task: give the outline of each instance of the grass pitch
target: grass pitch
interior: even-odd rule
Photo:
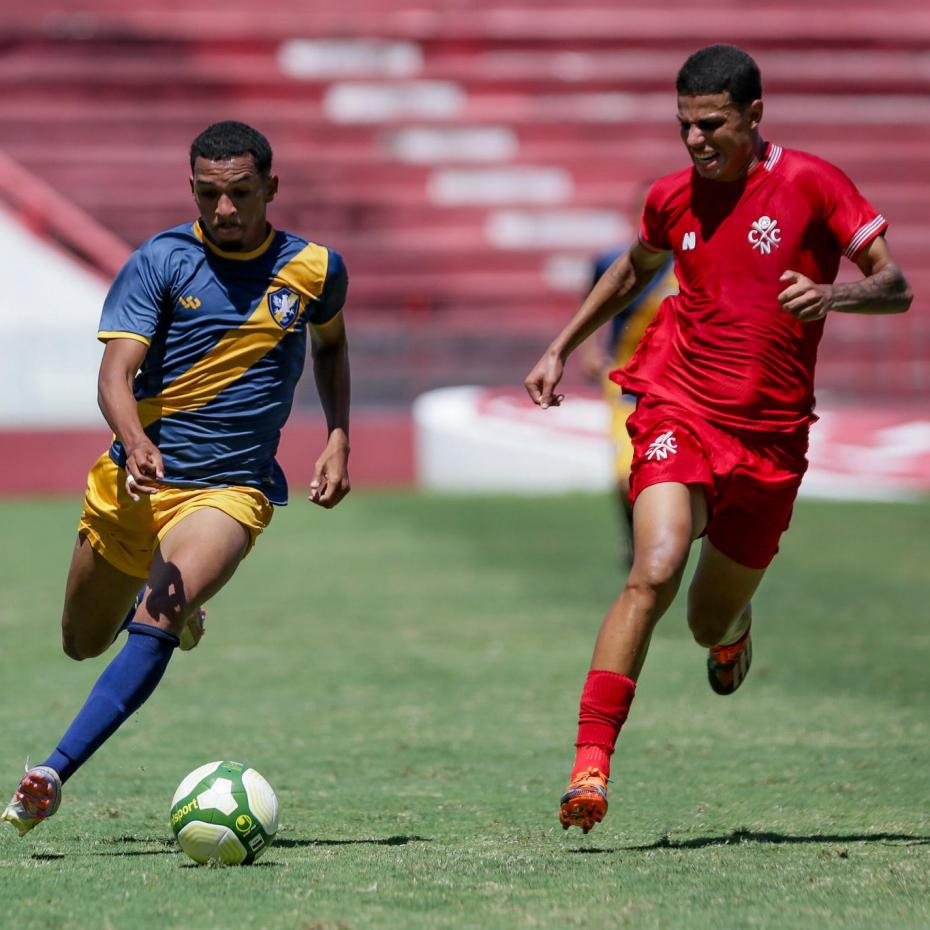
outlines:
[[[680,598],[659,628],[615,763],[608,819],[588,836],[560,830],[555,814],[570,762],[579,692],[602,613],[620,585],[611,505],[596,496],[529,500],[356,493],[331,514],[300,501],[279,512],[254,553],[211,606],[207,637],[195,653],[176,656],[156,695],[66,787],[62,811],[23,840],[0,829],[0,925],[18,928],[267,928],[301,930],[456,928],[728,928],[905,930],[930,927],[930,643],[926,585],[930,560],[930,505],[801,503],[781,553],[756,599],[754,670],[738,695],[717,698],[705,683],[702,653],[688,637]],[[72,500],[0,504],[0,643],[0,774],[11,792],[26,753],[39,760],[52,748],[104,664],[69,662],[60,651],[57,625],[77,506]],[[272,781],[282,802],[282,825],[276,843],[256,866],[238,869],[196,868],[173,845],[167,815],[175,785],[194,766],[220,757],[246,760]]]

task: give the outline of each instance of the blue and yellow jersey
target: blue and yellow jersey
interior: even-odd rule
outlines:
[[[654,317],[662,301],[669,295],[677,292],[678,284],[674,274],[674,261],[670,258],[668,262],[655,276],[637,298],[617,314],[611,321],[608,339],[608,349],[615,367],[620,367],[627,362],[635,350],[645,330]],[[624,250],[616,250],[599,256],[595,263],[592,279],[592,287]]]
[[[629,360],[664,299],[679,289],[674,272],[674,263],[671,257],[667,264],[659,270],[647,286],[634,301],[613,317],[610,324],[607,349],[610,356],[612,369],[622,367]],[[604,397],[610,408],[610,433],[614,449],[613,465],[615,477],[618,481],[628,476],[632,459],[632,445],[626,430],[626,419],[635,407],[633,398],[624,395],[618,385],[611,380],[605,371],[603,379]],[[624,251],[614,250],[598,257],[593,268],[592,287]]]
[[[204,236],[198,221],[162,231],[136,250],[119,273],[104,303],[98,339],[132,338],[149,346],[133,387],[143,428],[163,456],[166,484],[197,486],[244,485],[260,489],[274,505],[287,503],[287,482],[275,459],[281,429],[289,415],[296,385],[304,367],[308,325],[324,326],[342,310],[348,282],[345,266],[338,253],[286,232],[271,230],[259,248],[247,253],[222,251]],[[109,453],[118,466],[125,465],[125,451],[115,439]]]

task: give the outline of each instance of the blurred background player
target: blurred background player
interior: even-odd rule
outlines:
[[[202,605],[226,584],[272,518],[273,506],[287,504],[287,482],[274,457],[305,361],[308,330],[315,378],[328,429],[328,440],[314,467],[310,501],[329,509],[348,492],[349,366],[342,310],[347,288],[346,268],[337,252],[270,226],[265,211],[277,194],[278,178],[271,173],[272,151],[264,136],[248,125],[230,121],[211,125],[190,145],[191,188],[200,218],[159,233],[136,250],[118,275],[105,301],[97,338],[106,344],[98,378],[99,405],[115,436],[112,444],[91,469],[67,582],[62,624],[64,652],[78,661],[106,652],[121,628],[129,630],[126,642],[98,679],[84,705],[50,756],[25,774],[1,817],[23,835],[58,809],[64,784],[147,699],[161,680],[181,636]]]
[[[626,427],[627,418],[635,407],[635,398],[626,394],[610,377],[611,372],[625,365],[631,357],[665,297],[677,291],[677,281],[674,275],[674,262],[670,259],[638,296],[615,315],[606,329],[606,339],[602,340],[596,335],[589,338],[580,349],[580,361],[586,378],[601,386],[610,412],[610,434],[613,450],[613,469],[617,509],[621,525],[621,559],[624,570],[633,564],[633,509],[629,494],[629,479],[632,456],[632,446]],[[589,290],[593,288],[610,267],[626,250],[616,249],[602,254],[595,259]]]
[[[807,464],[808,431],[814,417],[813,369],[826,315],[832,312],[884,314],[906,312],[913,296],[883,237],[888,223],[839,169],[819,158],[764,141],[759,131],[763,113],[761,74],[753,58],[734,46],[714,45],[692,54],[680,70],[676,82],[680,135],[692,165],[652,184],[643,212],[639,241],[609,268],[524,381],[531,399],[544,409],[561,403],[556,391],[569,354],[648,284],[673,253],[680,294],[667,299],[631,361],[613,377],[638,400],[628,424],[634,447],[631,482],[634,505],[634,562],[624,589],[604,617],[581,698],[575,760],[560,806],[560,823],[589,831],[607,811],[607,779],[617,738],[627,718],[654,628],[677,594],[693,539],[702,538],[700,557],[688,594],[688,622],[694,639],[708,650],[706,674],[715,693],[732,694],[747,676],[751,658],[751,599],[776,553]],[[843,255],[856,263],[863,277],[854,283],[834,283]]]

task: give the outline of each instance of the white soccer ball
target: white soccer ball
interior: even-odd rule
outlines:
[[[181,848],[194,861],[202,864],[212,862],[231,865],[252,863],[272,843],[278,827],[279,806],[275,793],[269,783],[255,770],[242,763],[229,761],[217,761],[200,766],[183,779],[173,797],[170,813],[171,826]]]

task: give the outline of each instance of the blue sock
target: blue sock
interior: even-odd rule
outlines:
[[[163,676],[171,656],[179,641],[174,635],[150,625],[129,623],[129,635],[124,646],[99,677],[86,701],[50,757],[41,764],[53,768],[60,776],[63,783],[148,699]]]

